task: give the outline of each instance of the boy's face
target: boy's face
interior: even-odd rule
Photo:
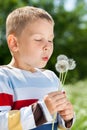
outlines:
[[[32,23],[27,25],[21,34],[17,39],[18,49],[17,54],[15,56],[15,60],[17,60],[17,63],[23,66],[28,67],[28,66],[40,68],[46,67],[45,66],[47,63],[52,54],[53,50],[53,37],[54,39],[53,25],[52,23],[44,19],[38,19],[38,20]]]

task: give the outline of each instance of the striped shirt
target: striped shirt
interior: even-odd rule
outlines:
[[[19,69],[17,68],[7,66],[3,66],[1,67],[0,68],[0,130],[51,130],[52,126],[52,117],[49,112],[43,100],[43,97],[47,94],[51,92],[56,91],[59,89],[60,85],[59,80],[56,75],[52,71],[48,70],[41,71],[40,69],[36,69],[36,72],[33,73],[28,71]],[[58,115],[57,119],[54,126],[55,126],[55,130],[57,130],[57,125],[60,124],[65,127],[63,119]]]

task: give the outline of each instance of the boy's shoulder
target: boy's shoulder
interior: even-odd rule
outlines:
[[[6,65],[0,65],[0,70],[2,68],[6,68],[10,66]]]
[[[8,79],[8,77],[7,70],[8,72],[6,65],[0,65],[0,82],[3,78],[4,81],[4,79]]]
[[[54,71],[47,69],[41,69],[41,70],[43,73],[48,75],[49,76],[56,78],[58,78]]]
[[[0,71],[2,71],[5,67],[7,65],[0,65]]]
[[[5,75],[6,73],[6,76],[8,72],[9,73],[11,71],[8,71],[12,69],[7,65],[0,65],[0,75]]]
[[[11,69],[8,65],[0,65],[0,71],[4,70]]]
[[[58,83],[60,86],[60,81],[58,77],[55,73],[54,71],[47,69],[42,69],[44,75],[46,75],[51,81],[55,82],[58,87]]]
[[[47,69],[40,69],[42,72],[47,73],[53,73],[51,74],[55,73],[51,70]]]

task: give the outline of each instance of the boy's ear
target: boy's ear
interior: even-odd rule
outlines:
[[[13,52],[17,52],[18,48],[18,43],[17,38],[13,35],[12,34],[8,36],[7,39],[9,49]]]

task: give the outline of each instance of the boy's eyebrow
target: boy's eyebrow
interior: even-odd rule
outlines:
[[[40,35],[44,35],[41,33],[36,33],[32,34],[37,36]],[[51,34],[50,37],[54,38],[54,34]]]

